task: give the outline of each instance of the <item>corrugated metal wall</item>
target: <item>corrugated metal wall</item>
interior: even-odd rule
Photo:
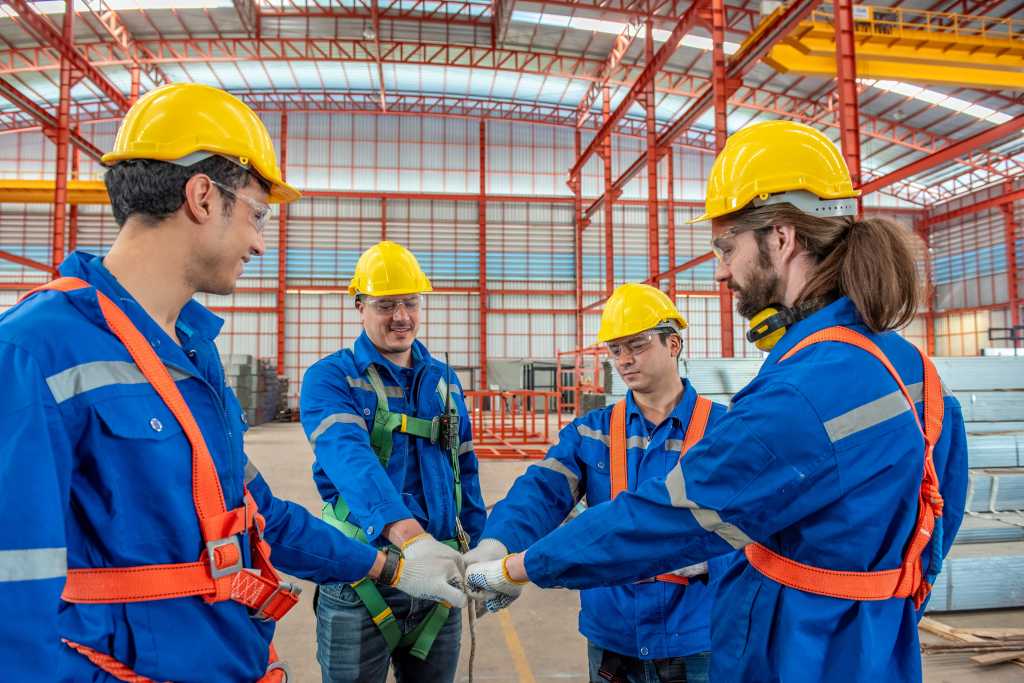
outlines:
[[[437,352],[449,351],[454,366],[480,367],[480,310],[479,121],[405,116],[289,114],[287,177],[291,183],[326,196],[309,196],[288,207],[288,230],[285,367],[294,401],[303,370],[321,357],[351,343],[360,331],[359,316],[345,290],[359,253],[385,236],[413,249],[438,290],[425,304],[421,338]],[[572,130],[543,126],[489,121],[486,127],[487,163],[486,201],[487,347],[489,358],[548,358],[575,345],[574,225],[566,172],[575,159]],[[990,327],[1009,323],[1001,309],[943,314],[944,309],[1005,303],[1007,299],[1001,211],[995,210],[960,222],[935,226],[931,242],[937,306],[936,331],[940,354],[977,353]],[[613,208],[613,245],[605,244],[603,211],[597,211],[583,235],[582,273],[585,304],[604,297],[606,257],[611,253],[615,285],[648,276],[647,209],[636,201],[646,196],[646,172],[640,173]],[[276,356],[277,220],[272,220],[266,231],[267,255],[250,263],[235,295],[201,299],[227,318],[220,344],[224,352]],[[701,198],[712,155],[680,147],[672,150],[676,264],[708,252],[709,226],[690,226],[697,210],[686,203]],[[709,262],[675,276],[679,307],[689,320],[689,352],[697,357],[720,355],[718,297]],[[52,217],[49,205],[0,204],[0,249],[42,262],[49,261]],[[0,135],[0,178],[49,178],[53,176],[54,146],[38,132]],[[81,207],[77,244],[88,251],[104,253],[118,233],[107,207]],[[41,272],[0,260],[0,309],[12,304],[19,290],[45,279]],[[617,176],[643,149],[643,140],[616,138],[613,147],[613,174]],[[584,196],[593,197],[603,191],[603,162],[595,156],[583,171]],[[660,211],[660,270],[669,268],[667,208]],[[737,355],[757,357],[759,352],[743,340],[744,322],[735,314],[734,340]],[[105,122],[88,131],[100,147],[110,147],[116,126]],[[596,334],[599,312],[584,314],[583,341],[590,344]],[[905,333],[916,342],[925,343],[924,321],[918,319]],[[274,140],[280,140],[280,115],[264,116]],[[83,161],[81,177],[100,177],[98,165]],[[666,196],[665,163],[659,165],[659,196]]]

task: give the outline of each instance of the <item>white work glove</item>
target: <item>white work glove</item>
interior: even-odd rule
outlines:
[[[521,593],[527,581],[520,582],[514,581],[510,578],[505,568],[505,563],[510,554],[502,558],[473,564],[467,567],[465,577],[466,592],[474,599],[483,600],[487,611],[496,612],[510,605]]]
[[[465,567],[462,556],[458,551],[441,543],[428,534],[422,533],[407,541],[401,548],[403,557],[398,569],[396,578],[392,585],[399,590],[413,597],[446,603],[457,608],[465,607],[467,599],[462,589],[462,575]]]
[[[677,569],[669,573],[677,576],[689,578],[708,574],[709,572],[708,564],[706,561]]]
[[[476,547],[463,555],[463,559],[467,567],[474,564],[501,559],[508,555],[508,550],[504,544],[492,538],[483,538]],[[495,596],[482,594],[474,591],[468,591],[477,617],[481,617],[489,611],[486,605],[486,600]]]

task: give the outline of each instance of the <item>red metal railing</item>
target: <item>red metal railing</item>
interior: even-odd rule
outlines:
[[[536,390],[469,390],[464,393],[471,419],[475,452],[479,458],[494,459],[540,459],[544,457],[548,448],[553,442],[555,434],[552,428],[559,405],[557,392]]]

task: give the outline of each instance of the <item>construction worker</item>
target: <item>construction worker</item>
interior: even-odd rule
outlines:
[[[432,357],[423,343],[417,341],[424,296],[432,287],[412,252],[398,244],[385,240],[366,250],[359,258],[348,290],[361,317],[363,332],[352,345],[318,361],[304,375],[300,399],[301,421],[315,453],[313,478],[324,502],[322,517],[347,536],[384,548],[424,546],[435,556],[458,562],[483,530],[485,515],[469,421],[458,378],[448,365]],[[324,682],[359,681],[384,683],[390,663],[399,681],[453,682],[459,658],[461,616],[439,592],[435,601],[411,599],[388,587],[364,582],[320,582],[317,606],[317,654]]]
[[[491,512],[480,544],[465,557],[467,563],[501,559],[511,551],[521,551],[557,527],[584,496],[588,506],[598,505],[650,478],[664,477],[705,431],[725,414],[725,408],[704,398],[677,372],[687,323],[666,294],[647,284],[626,284],[617,288],[605,304],[597,339],[603,344],[628,389],[626,398],[612,406],[593,410],[564,428],[545,459],[528,468]],[[727,557],[698,565],[631,584],[585,589],[581,594],[580,630],[588,641],[590,681],[695,683],[707,680],[710,612],[713,595],[709,585],[728,564]]]
[[[243,449],[244,415],[226,380],[214,341],[223,322],[192,298],[195,293],[231,294],[247,260],[264,252],[262,232],[271,211],[266,201],[292,202],[300,193],[283,181],[266,127],[245,104],[219,89],[195,84],[170,84],[138,99],[124,118],[111,152],[103,156],[105,179],[119,233],[105,258],[75,251],[60,265],[61,276],[0,316],[0,374],[4,379],[0,432],[0,599],[7,613],[0,626],[4,681],[284,681],[286,672],[270,645],[276,622],[297,602],[298,589],[278,576],[269,559],[285,572],[316,581],[354,580],[367,574],[417,595],[440,595],[456,603],[463,595],[446,584],[459,566],[411,548],[404,561],[343,537],[296,504],[277,499]]]
[[[744,550],[719,583],[712,618],[712,681],[920,681],[921,669],[917,625],[930,589],[962,519],[967,487],[966,439],[960,406],[943,388],[930,360],[895,332],[915,316],[918,293],[913,253],[905,229],[885,219],[856,219],[857,194],[838,149],[817,130],[789,121],[753,124],[733,135],[712,165],[706,201],[718,263],[714,278],[736,293],[738,311],[753,323],[748,338],[769,353],[757,377],[735,395],[729,411],[663,480],[653,480],[581,515],[521,553],[467,567],[467,586],[492,592],[490,608],[498,608],[521,590],[526,578],[541,586],[589,587],[639,579],[735,549]]]

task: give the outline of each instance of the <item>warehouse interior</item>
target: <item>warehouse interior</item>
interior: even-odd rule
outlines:
[[[683,372],[706,397],[724,404],[756,374],[764,355],[748,341],[729,289],[714,282],[710,224],[688,222],[702,213],[710,165],[728,135],[756,122],[781,119],[810,124],[834,141],[850,169],[864,215],[893,217],[914,235],[925,292],[917,316],[901,334],[931,356],[965,412],[971,469],[967,517],[934,592],[921,630],[925,681],[1012,681],[1024,675],[1024,133],[1024,4],[1003,0],[834,1],[648,0],[6,0],[0,4],[0,312],[55,275],[57,266],[75,249],[103,255],[117,235],[98,158],[111,148],[124,113],[143,94],[166,83],[197,82],[225,89],[256,110],[271,134],[285,178],[304,194],[297,202],[277,206],[264,234],[266,253],[248,265],[233,295],[198,297],[225,321],[218,343],[228,378],[248,418],[247,452],[277,492],[321,512],[310,474],[313,453],[297,421],[303,373],[318,360],[353,343],[362,326],[347,287],[360,253],[383,239],[409,247],[433,283],[423,302],[420,340],[455,369],[466,392],[486,503],[492,506],[574,417],[624,397],[626,388],[595,339],[603,305],[618,284],[645,281],[665,291],[687,320]],[[577,631],[578,596],[532,588],[510,610],[481,618],[475,630],[474,681],[586,680],[586,644]],[[299,682],[319,680],[313,612],[304,603],[278,627],[277,646]],[[459,680],[469,680],[469,633],[466,628]]]

